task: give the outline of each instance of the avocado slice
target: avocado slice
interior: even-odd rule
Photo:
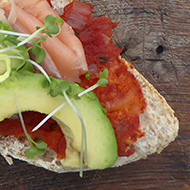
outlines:
[[[41,85],[45,78],[43,75],[23,70],[25,71],[12,71],[11,76],[0,84],[0,121],[2,121],[6,118],[9,118],[13,115],[18,113],[15,101],[15,94],[17,99],[21,112],[28,111],[34,111],[47,114],[51,113],[55,109],[66,101],[64,97],[60,95],[53,97],[48,94],[49,90],[48,88],[43,88]],[[117,151],[117,143],[113,128],[107,116],[98,99],[94,93],[90,92],[82,96],[80,99],[76,99],[77,105],[80,109],[83,119],[85,125],[87,142],[87,168],[92,169],[104,169],[112,166],[115,162],[118,156]],[[79,168],[81,143],[81,123],[73,109],[67,104],[52,117],[57,121],[65,135],[67,143],[66,158],[62,160],[63,167]],[[78,94],[85,89],[72,82],[71,87],[72,91]],[[55,79],[58,83],[62,80]]]

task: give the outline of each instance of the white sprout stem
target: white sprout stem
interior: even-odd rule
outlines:
[[[12,47],[8,47],[1,49],[0,48],[0,53],[3,53],[17,48],[19,46],[10,46]]]
[[[18,43],[17,47],[21,46],[25,44],[34,38],[39,34],[40,34],[41,31],[44,30],[44,27],[43,27],[39,29],[32,34],[24,40],[19,43]]]
[[[49,82],[50,84],[51,82],[51,81],[48,75],[43,68],[44,67],[42,67],[37,63],[29,59],[26,59],[27,62],[29,62],[39,69],[40,72],[41,70],[41,72],[46,78]]]
[[[27,131],[25,125],[22,115],[18,102],[16,95],[15,93],[15,99],[16,105],[18,112],[21,124],[23,129],[26,136],[29,141],[29,142],[33,142],[33,141]]]
[[[11,35],[21,37],[22,40],[24,40],[30,36],[32,35],[30,34],[22,33],[10,31],[4,30],[0,30],[0,33],[3,34]],[[35,38],[41,38],[41,36],[35,36]]]
[[[82,117],[80,113],[75,107],[72,103],[68,96],[67,95],[65,91],[62,91],[65,98],[68,103],[71,107],[78,117],[81,123],[82,129],[82,139],[81,144],[80,159],[80,177],[83,177],[83,158],[85,158],[85,162],[87,161],[86,152],[87,148],[86,150],[87,146],[86,137],[86,132],[84,123]],[[85,156],[83,156],[83,147],[85,143]]]
[[[10,31],[4,30],[0,30],[0,33],[4,34],[17,36],[24,37],[28,37],[31,35],[29,34],[21,33]]]
[[[26,39],[27,38],[23,36],[19,36],[17,39],[20,41],[22,41]],[[35,36],[36,39],[47,38],[46,36]]]
[[[83,146],[85,146],[85,150],[84,161],[85,165],[87,165],[87,144],[86,140],[87,142],[86,132],[85,125],[83,121],[83,120],[79,106],[78,107],[77,104],[78,105],[76,101],[75,104],[76,104],[78,111],[79,115],[80,113],[82,128],[83,128],[82,132],[82,136],[83,138],[81,139],[85,139],[83,141]]]
[[[57,112],[61,109],[66,105],[67,105],[67,102],[65,102],[62,104],[54,110],[43,119],[36,127],[32,129],[32,133],[33,132],[37,130],[49,119]]]
[[[87,93],[92,91],[98,87],[100,86],[96,83],[97,84],[95,84],[89,88],[85,90],[78,94],[78,97],[80,97]]]

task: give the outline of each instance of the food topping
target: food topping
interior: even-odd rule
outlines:
[[[118,145],[118,150],[119,156],[130,156],[135,152],[134,145],[138,139],[145,135],[145,133],[141,131],[139,120],[139,114],[143,113],[143,112],[146,107],[146,103],[140,85],[134,76],[128,70],[127,66],[119,57],[121,50],[115,46],[111,38],[113,31],[112,31],[117,25],[117,23],[112,23],[111,20],[105,17],[93,18],[92,15],[93,6],[80,2],[74,0],[73,3],[69,4],[64,10],[65,14],[61,17],[72,26],[83,45],[87,60],[89,70],[88,79],[84,76],[82,76],[80,86],[87,88],[96,82],[99,76],[99,72],[108,69],[109,73],[107,88],[98,88],[94,90],[102,105],[107,110],[107,114],[111,122],[116,134]]]
[[[57,123],[53,119],[49,119],[42,127],[35,132],[31,132],[34,127],[42,120],[46,117],[46,116],[47,115],[36,112],[31,111],[27,111],[27,112],[22,113],[24,122],[28,133],[33,140],[39,142],[37,141],[42,140],[47,143],[48,147],[53,150],[57,153],[57,159],[61,159],[65,158],[66,142],[64,135],[61,130]],[[22,127],[19,116],[18,115],[14,115],[9,119],[5,119],[4,121],[0,122],[0,134],[3,136],[14,136],[20,139],[23,139],[20,137],[24,137],[26,136]]]
[[[42,45],[45,50],[47,55],[45,59],[42,64],[47,73],[57,78],[62,78],[71,82],[79,81],[79,76],[87,72],[87,66],[83,48],[82,47],[81,43],[75,35],[71,27],[65,22],[64,23],[61,28],[61,31],[58,36],[52,39],[46,39],[46,41],[42,42]],[[14,18],[16,18],[14,23],[10,23],[13,29],[19,32],[32,34],[36,31],[36,27],[43,27],[43,23],[46,16],[51,15],[55,17],[59,17],[52,9],[49,4],[46,0],[12,0],[10,5],[8,0],[6,2],[2,0],[0,3],[0,7],[5,11],[5,15],[8,17],[6,21],[10,21],[8,19],[12,14],[13,11],[16,15]]]

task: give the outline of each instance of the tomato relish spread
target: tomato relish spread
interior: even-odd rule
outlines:
[[[146,134],[140,130],[139,116],[147,106],[140,86],[134,75],[129,72],[126,64],[118,58],[122,50],[116,47],[111,39],[113,33],[113,29],[117,26],[117,23],[112,23],[111,20],[105,17],[93,18],[92,13],[93,6],[75,0],[64,9],[64,14],[62,17],[74,30],[76,34],[82,43],[84,48],[89,69],[90,77],[89,81],[84,75],[81,78],[80,86],[87,88],[96,83],[99,78],[99,72],[104,70],[106,67],[109,71],[109,75],[108,79],[109,83],[106,88],[98,88],[94,90],[102,105],[107,111],[107,115],[110,120],[115,131],[118,145],[118,152],[119,156],[130,156],[135,152],[134,145],[137,140]]]
[[[31,132],[34,127],[42,120],[44,119],[46,115],[36,112],[29,111],[27,112],[23,112],[22,114],[25,124],[28,133],[34,141],[42,140],[47,143],[49,148],[53,150],[57,153],[57,159],[61,159],[65,158],[66,141],[64,135],[61,130],[57,123],[53,119],[49,119],[43,126],[36,131],[35,132]],[[18,115],[14,115],[12,118],[3,120],[0,124],[0,134],[3,136],[13,136],[19,139],[23,139],[21,138],[26,136],[21,125],[20,119]]]
[[[90,75],[90,79],[88,81],[85,76],[81,76],[81,81],[80,86],[86,88],[91,86],[96,83],[99,78],[99,72],[104,70],[106,67],[109,71],[109,75],[108,79],[109,83],[106,88],[98,88],[94,90],[102,105],[107,111],[108,118],[109,118],[115,131],[118,145],[118,152],[119,156],[130,156],[135,152],[134,145],[137,140],[146,134],[140,130],[139,116],[146,107],[146,103],[140,85],[133,75],[129,72],[127,67],[124,62],[119,59],[119,56],[122,50],[116,47],[111,39],[113,33],[112,31],[117,25],[117,23],[112,23],[111,20],[105,17],[92,18],[93,6],[75,0],[65,8],[62,17],[68,24],[72,26],[76,34],[82,43],[85,51],[87,61]],[[30,111],[23,113],[23,116],[27,130],[32,139],[37,140],[41,138],[47,143],[49,148],[53,150],[58,154],[57,158],[60,159],[65,158],[66,142],[64,135],[55,121],[51,119],[47,122],[39,129],[32,133],[31,131],[46,115]],[[10,119],[6,119],[0,123],[0,134],[3,136],[13,135],[18,138],[25,136],[24,132],[20,123],[20,118],[15,116]]]

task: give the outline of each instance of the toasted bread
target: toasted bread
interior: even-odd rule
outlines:
[[[122,59],[128,67],[128,69],[135,77],[138,81],[142,89],[147,105],[146,110],[140,116],[140,125],[141,129],[146,135],[138,140],[135,144],[135,153],[128,157],[119,157],[113,167],[121,166],[138,160],[147,157],[147,156],[156,152],[159,153],[171,142],[175,139],[178,134],[179,126],[178,119],[174,116],[174,112],[163,97],[158,92],[134,67],[131,67],[131,64],[126,61],[127,60]],[[1,137],[0,142],[0,151],[10,165],[13,163],[12,157],[22,160],[34,165],[45,168],[49,170],[61,173],[66,172],[74,171],[78,171],[78,169],[66,168],[63,167],[60,161],[56,159],[56,153],[48,148],[44,156],[38,157],[31,159],[26,158],[25,153],[26,149],[30,146],[26,139],[18,139],[12,136],[8,137]],[[57,12],[60,13],[59,7],[63,8],[63,6],[67,5],[70,1],[67,0],[63,1],[55,0],[52,4]],[[64,3],[61,6],[60,2]]]

